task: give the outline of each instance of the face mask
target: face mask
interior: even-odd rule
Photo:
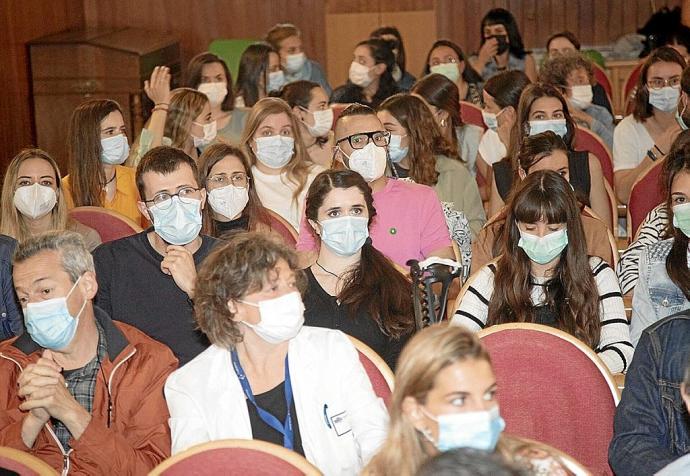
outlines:
[[[129,146],[127,138],[123,133],[118,135],[104,139],[101,139],[101,146],[102,150],[100,158],[102,163],[112,165],[119,165],[125,162],[129,154]]]
[[[439,451],[443,452],[459,448],[471,448],[486,451],[494,451],[499,438],[505,427],[505,421],[500,417],[498,405],[487,411],[465,412],[461,413],[443,414],[435,417],[424,410],[425,415],[438,423],[438,441],[433,443]]]
[[[292,137],[277,135],[255,139],[256,147],[255,153],[259,161],[266,166],[273,169],[280,169],[289,163],[294,153],[294,140]]]
[[[55,298],[35,303],[29,303],[23,310],[27,330],[33,340],[42,347],[51,350],[61,350],[68,346],[76,334],[80,315],[86,304],[86,299],[75,317],[68,312],[67,300],[80,281],[81,275],[65,297]]]
[[[497,53],[495,54],[499,55],[504,53],[509,50],[509,45],[508,40],[506,35],[494,35],[493,38],[497,38],[496,39],[498,43]]]
[[[208,195],[208,200],[210,205],[215,212],[228,218],[232,219],[241,213],[247,205],[249,197],[248,194],[248,187],[236,187],[232,185],[229,185],[209,191]]]
[[[42,185],[38,183],[34,183],[33,185],[20,187],[14,192],[14,204],[21,214],[32,219],[36,219],[45,215],[53,209],[57,202],[57,196],[55,191],[50,187]]]
[[[334,115],[333,114],[333,110],[329,108],[324,110],[310,111],[305,108],[301,108],[306,112],[311,113],[314,119],[314,126],[302,121],[311,136],[317,138],[326,136],[332,127]]]
[[[495,114],[482,110],[482,114],[483,120],[487,127],[494,132],[498,130],[499,125],[498,124],[498,116],[505,110],[503,109]]]
[[[430,67],[430,73],[440,74],[444,76],[454,83],[458,81],[460,74],[459,68],[457,63],[446,63],[435,65]]]
[[[301,70],[304,65],[306,61],[306,56],[304,52],[295,54],[289,55],[288,54],[283,65],[289,73],[295,73]]]
[[[675,116],[677,122],[683,131],[684,130],[688,130],[687,122],[683,119],[683,115],[686,109],[687,105],[687,98],[680,113],[678,111],[676,107],[676,111]]]
[[[388,147],[388,151],[391,161],[395,163],[400,163],[407,155],[410,147],[401,147],[402,138],[407,136],[391,134],[390,138],[390,142]]]
[[[172,203],[165,209],[161,209],[157,204],[149,208],[155,231],[160,237],[168,243],[175,245],[185,245],[191,242],[198,236],[202,226],[201,205],[201,201],[193,198],[185,198],[186,201],[181,201],[178,196],[171,197]]]
[[[369,74],[370,68],[366,66],[359,63],[352,61],[349,71],[349,80],[357,86],[364,88],[371,84],[373,80]]]
[[[649,104],[658,109],[664,112],[670,112],[677,108],[680,95],[680,90],[670,86],[669,86],[658,89],[649,89]]]
[[[268,343],[277,344],[291,339],[295,337],[301,329],[304,323],[304,306],[300,294],[296,291],[277,298],[259,301],[258,304],[245,301],[238,301],[259,308],[260,318],[260,322],[254,325],[243,321],[245,325],[253,329],[256,334]]]
[[[327,247],[340,256],[351,256],[361,249],[369,235],[368,228],[368,218],[363,217],[343,216],[345,217],[334,218],[320,222],[322,228],[321,235],[321,240]]]
[[[228,91],[226,82],[210,82],[206,83],[201,83],[198,88],[198,91],[206,95],[208,98],[211,105],[216,106],[222,103],[227,95]]]
[[[349,169],[358,172],[367,182],[371,182],[383,176],[386,168],[386,148],[376,146],[373,142],[369,142],[363,149],[354,150],[349,157]]]
[[[268,89],[267,87],[268,92],[279,91],[286,83],[284,72],[282,70],[278,71],[269,73]]]
[[[591,105],[593,98],[593,91],[591,85],[579,85],[571,87],[571,94],[570,101],[574,107],[581,110],[585,109]]]
[[[195,148],[201,148],[206,146],[212,142],[216,138],[217,132],[217,123],[215,120],[207,124],[201,124],[194,122],[192,123],[202,127],[204,135],[201,139],[192,135]]]
[[[527,255],[531,260],[539,264],[546,264],[558,257],[568,244],[567,228],[565,228],[541,237],[520,230],[520,238],[518,245]]]
[[[681,230],[686,236],[690,237],[690,203],[683,203],[685,204],[676,205],[672,207],[673,213],[673,226]]]
[[[530,126],[529,135],[531,136],[548,131],[551,131],[558,135],[562,138],[567,134],[567,127],[565,119],[554,119],[550,120],[541,120],[529,121],[529,128]]]

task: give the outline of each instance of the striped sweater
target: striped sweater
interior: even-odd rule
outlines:
[[[630,341],[629,324],[626,317],[621,293],[615,273],[604,260],[598,257],[590,257],[590,264],[597,288],[599,292],[601,329],[599,345],[594,349],[605,364],[612,373],[624,372],[632,358],[633,348]],[[474,279],[458,306],[451,322],[456,325],[461,325],[474,332],[481,330],[485,327],[488,317],[488,306],[494,290],[494,280],[496,268],[494,264],[488,264],[478,270]],[[542,304],[545,299],[544,286],[545,281],[541,278],[532,288],[531,296],[532,302],[535,306]]]

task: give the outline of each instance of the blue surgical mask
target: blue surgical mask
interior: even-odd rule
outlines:
[[[558,135],[562,138],[567,134],[567,125],[565,119],[554,119],[550,120],[537,120],[529,121],[529,136],[531,136],[548,131],[551,131]]]
[[[500,415],[498,405],[487,411],[466,412],[437,415],[437,418],[425,411],[424,412],[427,416],[438,423],[438,442],[431,441],[439,451],[443,452],[459,448],[471,448],[490,452],[494,451],[499,438],[505,427],[505,422]],[[425,433],[426,437],[431,440],[430,436]]]
[[[679,113],[676,107],[675,117],[677,122],[683,131],[684,130],[688,130],[688,126],[682,116],[685,112],[687,105],[687,98],[684,102],[682,110]]]
[[[155,205],[149,208],[155,231],[160,237],[168,243],[175,245],[185,245],[191,242],[198,236],[202,226],[201,201],[193,198],[185,198],[185,201],[180,200],[179,196],[175,196],[170,199],[172,203],[168,204],[168,208],[162,209],[159,205]]]
[[[440,74],[444,76],[454,83],[458,81],[460,74],[459,67],[457,63],[444,63],[436,65],[430,67],[430,73],[435,74]]]
[[[568,244],[567,228],[564,228],[541,237],[519,230],[520,236],[518,246],[524,250],[530,260],[543,265],[548,263],[558,257]]]
[[[489,129],[493,131],[497,131],[499,126],[498,121],[498,117],[505,109],[501,109],[498,113],[492,113],[482,110],[482,114],[483,120],[485,124]]]
[[[101,150],[102,148],[100,159],[102,163],[110,165],[119,165],[123,163],[127,160],[129,153],[129,146],[127,138],[124,134],[118,134],[118,135],[106,138],[101,140]]]
[[[690,203],[683,203],[672,207],[673,213],[673,226],[681,230],[686,236],[690,237]]]
[[[389,156],[392,162],[396,163],[400,163],[407,155],[410,147],[402,147],[401,144],[402,138],[407,136],[403,135],[391,134],[388,149]]]
[[[60,297],[33,303],[28,303],[23,310],[27,331],[33,340],[42,347],[51,350],[61,350],[68,346],[76,334],[80,315],[86,304],[86,299],[75,317],[70,314],[67,304],[67,300],[76,287],[80,280],[80,276],[65,297]]]
[[[649,104],[658,109],[664,112],[671,112],[677,107],[680,95],[680,89],[668,86],[657,89],[648,88],[649,96]]]
[[[275,91],[279,91],[286,83],[284,72],[281,70],[273,72],[269,73],[268,87],[267,90],[269,92]]]
[[[368,226],[368,218],[362,217],[345,216],[326,220],[320,222],[322,228],[321,235],[321,241],[331,250],[335,253],[341,256],[351,256],[361,249],[369,235]]]

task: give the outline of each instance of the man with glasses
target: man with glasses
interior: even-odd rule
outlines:
[[[205,204],[206,191],[198,185],[196,163],[180,149],[163,146],[152,149],[144,155],[136,171],[136,182],[141,199],[138,203],[139,211],[153,223],[153,227],[135,235],[101,245],[94,252],[99,288],[95,303],[115,319],[133,325],[155,339],[169,346],[182,366],[210,345],[205,336],[194,328],[193,304],[196,269],[218,240],[200,234],[202,222],[201,212]]]
[[[346,108],[339,117],[335,126],[335,163],[360,173],[372,189],[377,214],[370,227],[370,235],[374,246],[393,261],[405,268],[409,259],[422,260],[431,256],[446,258],[454,258],[449,232],[441,204],[434,190],[427,186],[390,178],[385,175],[387,167],[387,147],[391,134],[384,129],[374,110],[361,104],[353,104]],[[306,253],[317,251],[318,244],[311,228],[304,218],[301,224],[297,250]]]

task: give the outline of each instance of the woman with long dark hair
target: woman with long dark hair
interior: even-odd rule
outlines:
[[[449,40],[442,39],[436,41],[431,47],[427,55],[423,72],[423,76],[433,73],[441,74],[455,83],[458,88],[460,100],[472,103],[480,107],[483,105],[482,98],[482,87],[483,79],[469,64],[463,50],[455,43]]]
[[[469,289],[460,302],[453,318],[453,323],[477,331],[488,326],[511,322],[532,322],[556,327],[578,338],[598,353],[611,372],[624,372],[632,357],[632,347],[621,293],[615,273],[602,258],[588,256],[578,203],[569,183],[554,171],[539,171],[527,176],[518,189],[513,192],[507,209],[506,228],[502,237],[501,256],[495,264],[489,264],[479,269]]]
[[[393,26],[385,26],[377,29],[370,33],[370,38],[383,40],[389,43],[389,47],[394,53],[396,65],[394,67],[392,74],[393,78],[396,82],[398,87],[401,91],[409,91],[416,79],[406,68],[406,56],[405,49],[402,37],[397,27]]]
[[[271,91],[279,91],[286,81],[284,73],[281,67],[279,54],[267,43],[257,43],[249,46],[242,54],[239,65],[237,80],[235,87],[235,106],[242,107],[253,107],[259,99],[266,97]]]

